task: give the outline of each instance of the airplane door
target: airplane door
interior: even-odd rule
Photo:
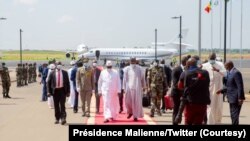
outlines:
[[[97,61],[98,59],[99,61],[100,54],[100,50],[96,50],[95,53]]]

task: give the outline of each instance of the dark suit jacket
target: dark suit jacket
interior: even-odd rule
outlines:
[[[77,90],[76,85],[76,77],[77,69],[79,68],[75,67],[74,67],[71,72],[70,80],[73,81],[73,85],[75,92]]]
[[[228,74],[226,86],[226,91],[229,104],[230,103],[238,103],[239,98],[240,99],[244,100],[245,98],[244,92],[244,88],[242,76],[241,72],[235,68],[233,68],[233,69],[229,75]]]
[[[95,72],[94,74],[96,79],[95,86],[95,92],[98,93],[98,82],[101,71],[98,67],[96,67]]]
[[[172,90],[171,94],[172,96],[178,94],[179,89],[178,88],[178,84],[180,76],[183,71],[181,67],[182,66],[177,66],[179,67],[174,68],[172,72],[172,82],[173,80]]]
[[[56,74],[55,76],[56,72],[55,74],[56,71],[52,71],[50,74],[49,79],[48,77],[47,87],[48,93],[52,94],[53,96],[56,86]],[[70,84],[68,76],[68,73],[64,70],[62,70],[63,78],[63,84],[64,94],[67,96],[69,96],[70,92]]]
[[[42,83],[45,84],[46,83],[46,79],[48,74],[48,70],[50,69],[46,68],[43,68],[42,75]]]
[[[167,81],[166,79],[167,83],[168,84],[166,85],[171,86],[172,75],[172,71],[170,67],[166,65],[164,65],[164,70],[166,77]]]

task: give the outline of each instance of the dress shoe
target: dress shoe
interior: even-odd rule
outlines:
[[[129,114],[127,117],[127,119],[131,118],[132,116],[132,114]]]
[[[86,114],[86,117],[90,117],[90,114]]]
[[[62,125],[66,124],[66,120],[64,119],[62,119],[61,124]]]
[[[59,124],[59,120],[57,120],[53,123],[58,124]]]
[[[123,110],[120,110],[119,113],[122,113]]]
[[[166,113],[166,112],[163,108],[161,111],[162,113]]]
[[[82,117],[86,116],[85,112],[84,114],[83,112]]]
[[[6,98],[11,98],[11,97],[7,95]]]
[[[73,110],[74,113],[77,113],[79,111],[77,110]]]
[[[157,113],[158,116],[162,116],[162,114],[159,110]]]
[[[110,121],[107,119],[103,121],[105,122],[103,123],[108,123]]]
[[[150,117],[154,117],[154,113],[153,115],[151,112]]]
[[[133,118],[135,119],[133,120],[137,122],[139,120],[137,118]]]

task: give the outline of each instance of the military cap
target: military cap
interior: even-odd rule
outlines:
[[[83,58],[82,62],[83,60],[83,63],[88,63],[89,59],[87,58]]]

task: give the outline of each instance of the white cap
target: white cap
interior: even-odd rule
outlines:
[[[218,57],[217,56],[216,61],[218,61],[222,62],[222,58]]]
[[[74,60],[70,62],[70,65],[73,65],[71,66],[75,65],[75,61]]]
[[[107,61],[106,66],[112,66],[112,62],[111,61]]]

